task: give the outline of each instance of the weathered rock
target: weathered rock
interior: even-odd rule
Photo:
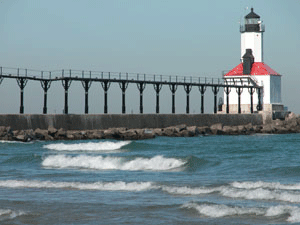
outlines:
[[[273,132],[277,134],[286,134],[290,132],[286,127],[280,126],[277,126],[273,127]]]
[[[223,130],[223,125],[220,123],[216,124],[215,124],[210,127],[212,134],[216,135],[220,135],[224,133]]]
[[[210,127],[206,126],[202,127],[197,127],[198,133],[198,134],[203,135],[207,135],[212,134]]]
[[[120,131],[126,131],[126,129],[120,128],[121,129],[115,128],[111,128],[109,129],[104,131],[103,136],[104,138],[109,139],[119,139],[123,136],[121,136]]]
[[[267,124],[263,125],[263,126],[261,130],[261,133],[268,133],[269,134],[274,133],[275,129],[274,131],[274,126],[271,124]]]
[[[153,129],[152,134],[156,135],[157,136],[162,136],[163,134],[163,132],[161,128],[155,128],[157,129]]]
[[[285,126],[286,122],[286,121],[278,119],[274,120],[273,119],[272,124],[275,126],[281,126],[281,127]]]
[[[67,137],[67,132],[62,128],[61,128],[58,130],[57,131],[55,135],[55,138],[57,139],[61,139],[59,140],[64,139]]]
[[[300,124],[300,117],[297,117],[296,120],[298,124],[299,126]]]
[[[145,130],[143,129],[134,129],[137,135],[139,136],[143,136],[145,132]]]
[[[178,136],[185,137],[189,137],[189,131],[187,130],[182,130],[178,135]]]
[[[295,129],[298,125],[296,118],[292,118],[294,119],[289,119],[291,120],[287,121],[286,128],[289,129]]]
[[[183,130],[186,130],[187,128],[186,124],[179,124],[181,125],[176,125],[178,126],[174,127],[178,129],[178,133],[179,132]]]
[[[120,137],[125,140],[136,140],[138,139],[138,135],[136,131],[134,129],[130,129],[130,130],[125,131],[121,133]]]
[[[250,124],[245,125],[245,129],[249,132],[253,132],[254,130],[252,123],[248,123]]]
[[[155,138],[155,135],[151,133],[144,133],[142,137],[139,139],[151,139]]]
[[[27,142],[27,138],[26,135],[18,135],[14,137],[16,138],[15,139],[16,141]]]
[[[7,136],[12,137],[13,137],[13,129],[12,131],[11,127],[6,127],[6,130],[5,131]]]
[[[92,131],[92,132],[88,134],[88,139],[102,139],[103,137],[103,132],[98,130],[94,130],[96,131]]]
[[[144,131],[145,134],[153,134],[153,129],[145,128]]]
[[[48,138],[49,134],[48,136],[48,131],[46,130],[42,130],[38,128],[34,131],[34,134],[36,138],[37,139],[41,140],[45,140],[47,135]]]
[[[68,138],[66,139],[75,140],[79,140],[86,139],[86,138],[82,133],[81,131],[67,131],[66,137]]]
[[[188,136],[191,137],[195,136],[199,134],[198,128],[195,126],[190,126],[192,127],[187,127],[187,129],[186,129],[188,132]]]
[[[176,128],[174,127],[168,127],[164,129],[163,130],[162,134],[165,136],[171,137],[174,136],[175,133],[178,133]]]
[[[24,131],[23,130],[19,131],[20,130],[14,130],[13,132],[13,136],[16,136],[24,134]]]
[[[6,127],[4,126],[0,126],[0,137],[4,137],[6,134]]]
[[[237,127],[234,127],[234,128],[231,126],[224,126],[223,129],[223,134],[230,135],[234,135],[238,133],[238,131]]]
[[[243,125],[239,125],[238,127],[237,125],[238,134],[244,134],[242,135],[247,134],[247,130],[245,126]]]
[[[57,129],[51,126],[49,127],[48,128],[48,134],[52,136],[53,138],[57,132]]]
[[[299,117],[294,113],[292,112],[290,113],[286,116],[285,121],[294,120],[292,119],[296,119]]]
[[[75,140],[75,136],[72,134],[67,134],[67,139],[71,140]]]

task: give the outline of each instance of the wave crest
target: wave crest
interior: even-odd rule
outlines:
[[[270,182],[259,181],[255,182],[234,182],[230,185],[236,188],[246,189],[250,189],[265,188],[272,189],[291,190],[300,190],[300,184],[281,184],[278,182]]]
[[[161,190],[168,192],[169,194],[182,195],[195,195],[214,194],[230,198],[238,198],[252,200],[271,200],[287,202],[294,203],[300,203],[300,193],[297,188],[297,184],[284,184],[276,183],[258,182],[254,183],[248,182],[241,183],[235,182],[228,185],[223,185],[216,187],[186,187],[177,187],[163,186]]]
[[[67,168],[74,168],[102,170],[121,170],[136,171],[140,170],[157,171],[166,171],[170,170],[177,169],[183,166],[186,162],[178,159],[172,158],[166,158],[162,156],[156,156],[152,158],[136,158],[132,160],[127,160],[121,157],[112,157],[94,156],[90,156],[82,155],[73,157],[64,155],[56,155],[54,156],[49,156],[43,160],[42,165],[45,167],[60,168],[58,169]]]
[[[7,180],[3,181],[0,181],[0,187],[9,188],[25,188],[52,189],[50,188],[57,189],[66,189],[85,190],[89,190],[112,191],[144,191],[157,188],[153,183],[149,182],[134,182],[128,183],[120,181],[112,182],[106,182],[108,183],[102,182],[87,183],[73,182],[58,182],[46,181],[24,180]]]
[[[182,206],[182,208],[194,209],[201,215],[213,218],[217,218],[229,216],[243,216],[247,215],[252,216],[250,215],[269,217],[274,217],[283,216],[287,215],[286,221],[291,222],[300,222],[300,208],[295,206],[284,205],[272,206],[267,208],[249,207],[251,208],[242,207],[213,204],[203,204],[191,203],[187,203]]]
[[[263,215],[263,214],[260,209],[256,208],[247,208],[235,207],[223,205],[219,205],[201,204],[192,203],[188,203],[181,206],[184,208],[191,208],[195,209],[202,215],[209,217],[216,218],[229,216],[251,214],[259,215]]]
[[[49,144],[44,146],[44,148],[51,150],[62,151],[109,151],[121,149],[122,147],[127,145],[131,143],[130,141],[126,141],[114,142],[107,141],[105,142],[90,142],[86,143],[68,144],[63,143],[53,144]]]
[[[7,219],[7,218],[12,219],[17,218],[15,217],[21,216],[27,214],[23,211],[14,211],[10,209],[0,209],[0,220]]]

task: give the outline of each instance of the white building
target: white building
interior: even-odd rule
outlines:
[[[252,89],[248,88],[239,89],[235,88],[231,88],[229,93],[224,92],[224,103],[222,109],[223,112],[232,113],[250,113],[254,111],[259,111],[261,110],[270,112],[279,111],[283,111],[283,106],[281,100],[281,75],[272,69],[266,64],[263,61],[263,40],[264,26],[260,20],[260,16],[255,13],[252,8],[250,13],[246,15],[244,24],[240,26],[241,38],[241,63],[224,75],[224,79],[226,84],[253,85],[253,87],[262,86],[261,93],[259,93],[259,89],[255,88]],[[229,106],[227,109],[227,103]],[[251,90],[252,92],[252,98],[251,95]]]

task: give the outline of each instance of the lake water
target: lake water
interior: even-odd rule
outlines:
[[[67,141],[23,143],[11,142],[0,142],[0,224],[197,224],[285,224],[300,223],[300,134],[283,135],[219,136],[177,138],[159,137],[151,140],[127,141],[101,140]]]

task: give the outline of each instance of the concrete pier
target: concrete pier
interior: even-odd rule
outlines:
[[[93,115],[61,114],[46,115],[36,114],[4,114],[0,116],[0,126],[10,126],[13,130],[42,129],[46,129],[50,126],[57,128],[62,128],[66,130],[84,130],[103,129],[125,127],[129,129],[142,128],[162,128],[184,124],[188,126],[195,126],[199,127],[204,126],[210,126],[214,124],[221,123],[225,126],[230,126],[245,125],[251,123],[254,125],[263,125],[263,118],[261,114],[170,114],[111,114],[97,114]]]

